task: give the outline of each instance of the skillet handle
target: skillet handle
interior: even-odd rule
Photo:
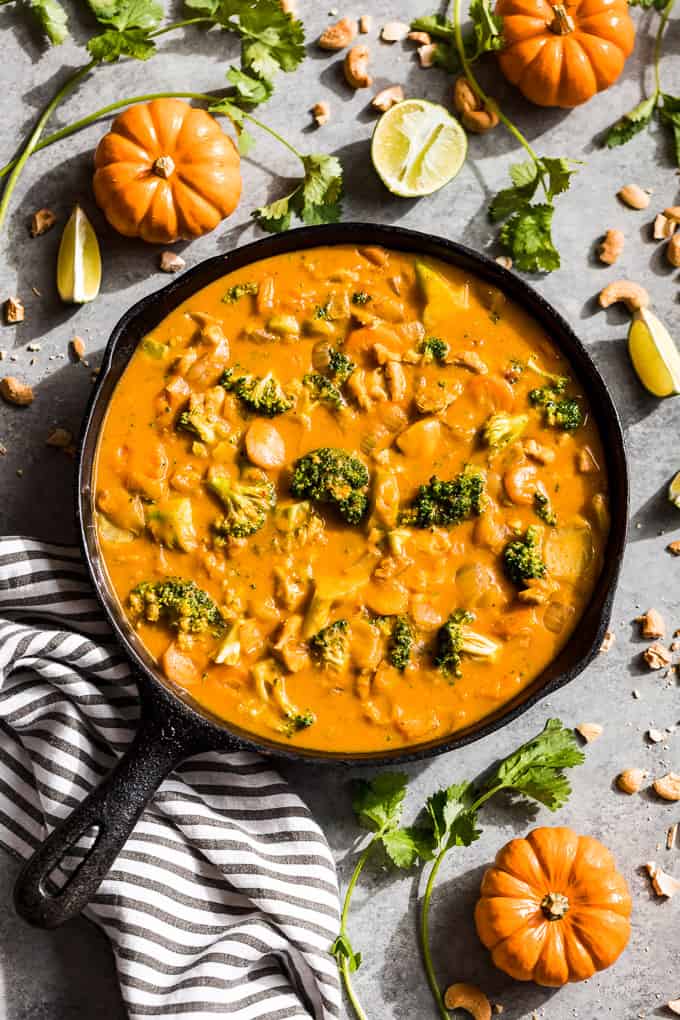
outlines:
[[[14,888],[14,903],[18,914],[29,923],[38,927],[52,929],[77,916],[93,897],[132,831],[141,813],[168,773],[184,758],[203,751],[225,746],[224,737],[220,740],[208,724],[199,719],[193,721],[171,696],[157,687],[152,690],[147,680],[138,679],[142,712],[137,733],[126,753],[109,774],[33,854],[20,873]],[[63,886],[53,894],[48,887],[49,876],[88,830],[96,829],[94,843]]]

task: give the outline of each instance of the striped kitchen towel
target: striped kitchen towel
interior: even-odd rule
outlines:
[[[108,934],[115,956],[122,993],[130,1017],[171,1016],[199,1020],[225,1015],[237,1020],[309,1018],[329,1020],[340,1015],[338,976],[328,949],[338,930],[338,891],[333,861],[326,841],[306,807],[263,757],[244,753],[205,753],[187,761],[163,783],[86,912]],[[0,845],[25,858],[111,768],[133,737],[138,710],[132,675],[104,620],[77,550],[12,536],[0,540]]]

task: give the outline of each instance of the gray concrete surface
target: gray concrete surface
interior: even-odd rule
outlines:
[[[535,283],[582,335],[608,382],[626,427],[632,477],[632,530],[614,616],[617,645],[573,684],[496,735],[462,751],[410,769],[409,819],[432,789],[475,774],[542,727],[548,713],[570,722],[599,721],[606,729],[574,778],[575,794],[557,820],[601,838],[615,851],[635,898],[634,932],[629,949],[616,968],[586,983],[554,992],[516,984],[493,970],[472,929],[471,912],[482,869],[505,839],[549,818],[498,805],[485,811],[483,838],[471,849],[453,854],[443,868],[432,919],[436,965],[442,981],[473,979],[504,1005],[507,1020],[612,1017],[621,1020],[668,1015],[662,1003],[680,995],[679,901],[661,902],[653,897],[639,865],[655,857],[680,878],[680,850],[661,850],[667,827],[680,817],[679,809],[644,796],[626,799],[612,790],[612,780],[621,768],[639,764],[657,775],[680,766],[680,731],[654,747],[644,739],[647,728],[672,726],[680,720],[678,684],[640,668],[641,643],[631,622],[640,610],[656,604],[673,628],[680,625],[679,564],[663,550],[670,537],[680,538],[680,516],[664,499],[667,480],[680,466],[678,400],[657,401],[644,394],[631,371],[625,349],[626,315],[596,311],[593,295],[616,274],[643,281],[669,328],[680,331],[676,279],[650,238],[651,211],[678,201],[678,184],[666,139],[658,133],[644,134],[624,149],[607,153],[596,146],[597,135],[618,113],[637,103],[652,47],[648,18],[635,16],[641,26],[636,52],[618,86],[572,113],[531,109],[487,68],[483,74],[539,151],[586,161],[570,194],[559,200],[555,231],[565,268]],[[28,410],[0,407],[0,438],[8,452],[0,461],[0,533],[25,532],[60,540],[72,538],[72,461],[43,444],[51,425],[77,429],[90,387],[90,370],[63,357],[75,333],[86,339],[90,366],[95,367],[112,326],[125,308],[167,281],[157,270],[158,250],[114,236],[94,206],[90,185],[92,151],[104,124],[34,157],[21,181],[0,251],[0,298],[15,292],[27,303],[25,324],[0,330],[0,348],[8,352],[0,374],[14,373],[36,385],[37,399]],[[471,141],[468,162],[452,185],[419,203],[388,196],[374,175],[367,155],[374,116],[367,110],[370,92],[350,93],[341,80],[339,59],[312,49],[301,71],[281,84],[263,116],[304,148],[332,150],[343,157],[347,171],[345,218],[397,223],[457,239],[493,253],[493,233],[483,214],[489,195],[502,185],[517,147],[502,130]],[[104,938],[83,920],[56,934],[34,933],[14,918],[10,900],[15,863],[0,857],[0,1018],[10,1020],[123,1017],[111,962]],[[415,927],[418,884],[412,876],[395,876],[376,863],[361,882],[352,914],[352,934],[366,961],[355,981],[371,1018],[412,1020],[434,1017],[417,953]],[[183,38],[168,38],[150,64],[101,68],[58,115],[65,122],[117,97],[160,89],[218,89],[236,46],[228,37],[189,31]],[[7,158],[65,72],[83,61],[83,51],[72,42],[48,53],[12,5],[0,13],[5,58],[0,65],[0,94],[4,95],[1,152]],[[59,231],[31,241],[26,225],[32,211],[47,204],[64,219],[75,199],[82,202],[98,229],[104,254],[104,284],[98,301],[80,309],[63,307],[55,294],[54,267]],[[285,190],[281,177],[296,170],[287,152],[260,136],[244,168],[245,191],[240,209],[221,229],[182,250],[189,264],[258,236],[249,216],[251,209]],[[352,821],[345,772],[296,767],[284,770],[324,826],[345,881],[353,862],[358,833]],[[448,101],[450,82],[441,72],[422,72],[407,47],[380,44],[370,36],[377,87],[401,80],[410,94]],[[616,271],[599,267],[592,256],[597,235],[615,225],[626,231],[626,249]],[[655,191],[649,215],[624,210],[614,196],[619,186],[632,180]],[[376,23],[427,11],[427,2],[404,0],[398,6],[379,0],[354,9],[373,13]],[[679,29],[672,20],[663,71],[666,91],[680,93]],[[300,0],[310,39],[328,22],[326,6]],[[307,108],[321,97],[331,101],[332,121],[320,131],[310,130]],[[81,45],[89,30],[81,25],[75,38]]]

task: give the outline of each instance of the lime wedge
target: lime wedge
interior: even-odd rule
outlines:
[[[58,253],[57,268],[57,288],[63,302],[79,304],[91,301],[98,295],[101,282],[101,259],[98,241],[92,225],[83,210],[76,204],[63,232]]]
[[[658,397],[666,397],[680,392],[680,354],[673,340],[663,324],[648,308],[642,308],[635,312],[628,334],[628,347],[633,366],[641,382],[649,392]]]
[[[457,316],[461,310],[468,307],[468,286],[457,286],[451,283],[437,271],[423,261],[417,261],[415,265],[416,276],[425,300],[425,307],[423,313],[423,324],[428,334],[436,333],[438,326],[449,322]]]
[[[458,173],[464,162],[467,150],[467,136],[460,124],[443,106],[421,99],[409,99],[399,103],[382,115],[375,128],[372,139],[371,156],[374,168],[390,192],[401,197],[417,197],[430,194],[445,185]]]
[[[675,474],[669,485],[668,492],[668,497],[671,503],[673,503],[676,507],[680,509],[680,471]]]

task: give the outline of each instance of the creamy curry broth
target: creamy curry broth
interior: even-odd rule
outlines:
[[[579,621],[600,569],[607,528],[606,479],[600,438],[578,381],[541,327],[497,290],[459,269],[401,253],[343,246],[277,256],[236,271],[198,292],[167,317],[140,345],[114,392],[100,442],[96,470],[99,541],[112,586],[141,639],[172,681],[221,718],[267,738],[334,751],[383,750],[433,739],[467,726],[514,698],[556,655]],[[317,503],[291,526],[291,472],[296,459],[319,447],[337,447],[359,457],[370,473],[369,506],[360,524],[347,524],[330,504]],[[229,626],[231,666],[213,661],[224,634],[185,635],[162,623],[133,617],[128,595],[137,584],[175,576],[192,579],[213,598]],[[452,526],[418,527],[399,520],[431,475],[446,481],[475,468],[484,478],[483,510]],[[276,491],[277,509],[267,511],[264,525],[248,538],[219,537],[213,527],[225,508],[205,484],[215,471],[231,478],[269,479]],[[271,418],[252,414],[239,396],[218,383],[230,366],[236,374],[275,375],[294,406]],[[459,608],[473,615],[466,625],[486,640],[486,657],[462,653],[458,676],[435,666],[439,627]],[[550,384],[538,371],[570,376],[566,396],[577,400],[584,422],[571,432],[546,423],[546,408],[530,403],[529,392]],[[519,585],[509,579],[503,549],[533,525],[546,570],[545,577]],[[307,372],[328,373],[329,349],[339,348],[357,367],[341,388],[340,409],[317,402],[302,380]],[[346,619],[349,654],[345,663],[321,665],[310,653],[309,628]],[[497,449],[484,439],[485,424],[498,413],[527,416],[520,435]],[[410,662],[403,671],[390,664],[394,616],[407,617],[414,636]],[[212,423],[202,439],[176,426],[186,408],[198,409]],[[445,342],[445,360],[427,359],[422,346],[432,334]],[[546,498],[557,523],[538,519],[537,491]]]

